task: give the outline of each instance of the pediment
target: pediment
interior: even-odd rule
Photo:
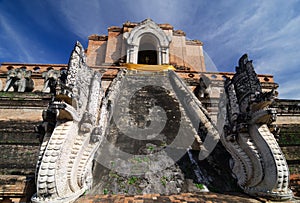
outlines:
[[[146,19],[133,28],[130,33],[124,33],[124,36],[127,40],[127,44],[129,45],[133,45],[138,46],[141,38],[142,37],[145,35],[152,35],[158,39],[160,47],[168,47],[171,41],[171,37],[166,35],[166,34],[155,22],[150,19]]]

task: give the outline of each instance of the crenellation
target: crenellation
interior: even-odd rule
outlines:
[[[186,43],[188,45],[201,45],[202,47],[203,44],[204,43],[199,40],[187,40]],[[200,52],[200,54],[201,54],[201,53]],[[199,54],[198,53],[198,55],[199,55]]]
[[[109,32],[114,32],[121,33],[122,29],[121,27],[116,26],[112,26],[108,28],[108,32],[111,33]]]
[[[173,33],[174,36],[186,36],[186,33],[184,31],[180,30],[174,30]]]
[[[88,40],[99,41],[107,41],[108,40],[108,36],[107,35],[103,35],[93,34],[94,35],[90,35],[88,38]]]

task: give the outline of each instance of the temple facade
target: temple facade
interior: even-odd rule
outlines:
[[[104,80],[102,81],[102,85],[107,88],[112,80],[116,75],[119,69],[127,68],[126,64],[159,65],[171,65],[175,68],[178,75],[186,80],[192,91],[194,90],[201,76],[206,76],[212,81],[223,81],[225,76],[232,77],[234,73],[224,72],[206,72],[205,61],[203,51],[203,43],[199,40],[187,40],[185,32],[181,30],[174,30],[173,26],[169,24],[157,24],[149,18],[139,23],[131,22],[125,22],[122,27],[113,26],[108,28],[108,35],[103,35],[93,34],[88,37],[88,46],[85,50],[86,58],[86,62],[88,66],[103,73]],[[42,74],[52,69],[57,71],[66,70],[68,64],[38,64],[18,63],[2,62],[0,67],[0,91],[5,89],[6,83],[6,78],[5,74],[12,70],[20,69],[29,71],[34,82],[34,91],[42,91],[44,87],[44,79]],[[266,91],[277,87],[272,75],[265,74],[263,75],[259,74],[258,76],[261,83],[263,83],[263,89]],[[218,88],[210,89],[211,97],[218,98],[221,90]],[[13,91],[12,87],[6,91]],[[151,70],[150,65],[148,70]]]
[[[2,62],[0,68],[0,148],[1,152],[0,179],[3,184],[0,188],[0,200],[6,200],[42,202],[72,202],[92,187],[91,194],[106,193],[108,189],[101,184],[106,181],[107,187],[114,187],[109,183],[118,182],[133,182],[124,186],[127,190],[115,189],[112,193],[121,193],[129,190],[134,194],[163,191],[163,195],[180,192],[197,192],[197,188],[192,190],[184,188],[186,172],[182,169],[189,163],[194,170],[196,166],[205,172],[209,178],[201,180],[209,186],[231,191],[235,186],[227,184],[232,179],[231,172],[219,172],[218,167],[233,170],[237,184],[246,192],[254,196],[259,194],[272,199],[289,199],[293,196],[289,184],[289,176],[293,193],[299,195],[299,156],[298,151],[300,144],[300,100],[284,100],[276,98],[278,85],[271,74],[256,74],[251,63],[245,54],[239,61],[238,74],[231,72],[206,72],[202,41],[196,40],[188,40],[184,31],[175,29],[171,24],[158,24],[149,18],[138,23],[126,21],[121,27],[115,26],[109,27],[107,35],[92,34],[88,38],[88,45],[85,49],[78,41],[71,55],[68,64],[35,64]],[[163,172],[150,177],[138,179],[141,185],[134,185],[135,177],[124,177],[114,171],[105,173],[100,163],[92,163],[96,156],[104,152],[103,136],[110,137],[119,148],[123,148],[151,154],[172,144],[166,141],[159,144],[155,142],[147,143],[133,141],[129,142],[111,120],[112,113],[120,111],[124,121],[120,121],[122,125],[130,123],[144,128],[151,124],[142,117],[148,112],[137,108],[142,105],[153,108],[153,102],[166,110],[168,118],[175,118],[179,116],[182,120],[168,122],[169,128],[164,130],[165,140],[169,140],[177,125],[184,126],[184,130],[177,133],[193,135],[190,146],[175,146],[186,149],[191,149],[180,163]],[[216,137],[221,136],[222,145],[218,149],[220,153],[212,156],[205,167],[192,158],[204,147],[205,139],[203,133],[211,134]],[[133,98],[131,111],[137,119],[129,122],[125,119],[127,108],[126,98],[130,98],[130,91],[140,86],[144,85]],[[236,166],[223,165],[220,155],[224,152],[226,161],[230,156],[225,149],[235,158]],[[223,135],[215,127],[220,121],[220,113],[228,124]],[[225,97],[230,98],[224,112],[220,111],[220,100]],[[260,141],[251,143],[246,138],[237,141],[236,136],[253,136]],[[175,171],[180,174],[174,181],[167,176]],[[272,174],[268,175],[262,163],[270,165]],[[145,182],[156,182],[148,187],[139,187]],[[215,170],[212,161],[221,163]],[[154,123],[162,121],[150,116]],[[280,149],[274,137],[279,138]],[[286,162],[289,166],[291,177],[287,169]],[[168,181],[178,184],[172,186]],[[196,173],[194,180],[199,179]],[[246,154],[238,154],[244,150]],[[254,144],[258,149],[253,149]]]
[[[146,19],[140,23],[125,22],[122,27],[113,26],[108,28],[108,35],[92,35],[87,39],[89,39],[87,51],[87,65],[94,66],[109,65],[126,63],[139,64],[148,64],[155,65],[170,64],[179,67],[201,72],[205,71],[205,67],[203,51],[203,43],[198,40],[187,40],[184,32],[180,30],[176,30],[169,24],[157,24],[150,19]]]

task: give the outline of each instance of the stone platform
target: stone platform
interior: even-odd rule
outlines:
[[[199,203],[203,202],[210,203],[224,203],[228,202],[233,203],[254,203],[267,202],[271,203],[272,202],[265,199],[260,199],[251,197],[244,194],[238,193],[232,193],[222,194],[216,193],[206,192],[204,193],[183,193],[174,195],[166,196],[158,194],[148,194],[131,196],[129,195],[94,195],[96,196],[89,195],[83,196],[76,201],[76,203],[99,203],[97,202],[106,203],[164,203],[162,202],[169,203],[184,203],[182,202],[191,203]],[[300,198],[290,201],[286,201],[286,203],[291,202],[300,202]]]

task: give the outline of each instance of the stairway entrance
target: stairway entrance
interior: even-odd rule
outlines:
[[[203,161],[203,166],[199,166],[196,160],[199,152],[196,148],[201,144],[201,140],[195,138],[198,133],[188,115],[171,82],[169,71],[145,71],[127,70],[126,74],[122,80],[121,85],[118,89],[116,101],[113,101],[114,107],[110,122],[107,128],[106,135],[96,153],[93,171],[93,186],[89,194],[93,195],[100,194],[148,194],[152,193],[169,194],[174,194],[184,192],[200,192],[203,184],[207,185],[211,181],[227,183],[217,173],[206,161]],[[228,185],[221,184],[221,188],[227,188]],[[202,169],[205,173],[201,172]]]

